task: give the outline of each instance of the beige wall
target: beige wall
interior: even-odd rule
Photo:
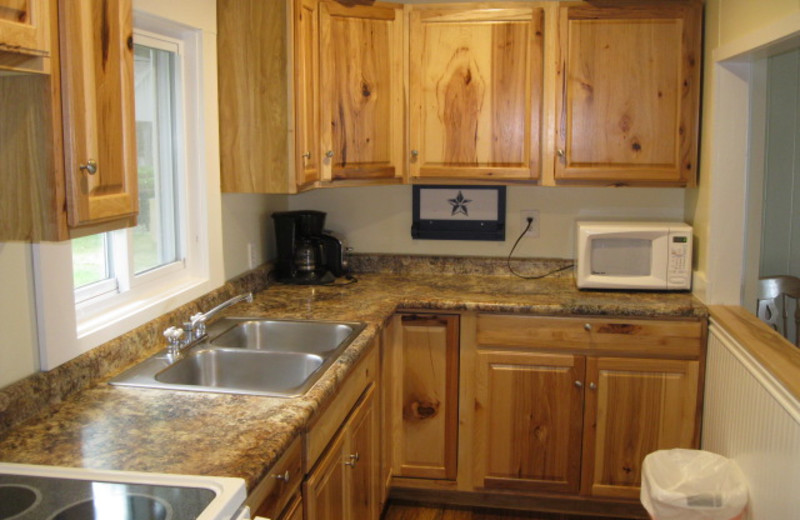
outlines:
[[[250,247],[253,251],[255,266],[275,257],[275,250],[273,225],[270,216],[272,212],[288,210],[287,195],[231,194],[222,194],[222,203],[223,241],[225,265],[225,278],[229,279],[251,268]]]
[[[16,243],[0,243],[0,304],[0,328],[2,335],[0,341],[0,387],[20,379],[36,371],[38,367],[38,360],[36,354],[36,326],[33,289],[31,247],[26,243],[14,242]]]
[[[683,189],[612,188],[573,188],[507,187],[507,229],[505,242],[413,240],[410,235],[412,220],[412,189],[409,185],[388,187],[346,188],[331,190],[317,190],[289,197],[290,210],[313,209],[327,212],[326,227],[344,235],[348,243],[356,252],[488,256],[506,256],[521,230],[521,210],[540,210],[540,239],[526,238],[522,240],[514,256],[533,257],[573,258],[574,224],[577,217],[619,217],[649,219],[683,219]]]
[[[718,90],[714,55],[722,49],[728,52],[731,48],[744,53],[769,39],[769,29],[800,12],[800,0],[705,0],[704,67],[699,183],[696,189],[686,190],[686,220],[693,224],[696,238],[695,257],[696,280],[706,280],[709,262],[709,239],[712,235],[710,210],[712,194],[725,192],[724,183],[729,182],[725,171],[713,171],[715,152],[713,145],[718,118],[714,115],[714,105],[721,95]],[[742,255],[741,251],[727,251],[731,255]],[[738,280],[727,280],[726,283],[738,283]],[[747,120],[740,123],[746,126]]]

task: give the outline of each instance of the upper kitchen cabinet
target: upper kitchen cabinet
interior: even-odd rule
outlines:
[[[508,180],[534,180],[540,177],[540,145],[543,75],[543,49],[544,33],[542,8],[523,5],[502,4],[496,8],[481,4],[411,6],[409,15],[410,173],[411,179],[477,179],[501,182]]]
[[[45,59],[49,56],[51,47],[50,22],[50,0],[0,0],[0,69],[49,73],[49,61]]]
[[[556,183],[691,186],[696,182],[701,59],[702,4],[698,1],[645,2],[620,0],[603,2],[565,4],[559,7],[559,46],[556,126],[557,132]]]
[[[130,0],[85,0],[80,2],[67,1],[59,3],[60,35],[62,50],[62,72],[65,166],[69,222],[72,228],[105,224],[114,220],[113,228],[135,225],[138,207],[135,120],[134,105],[132,8]]]
[[[79,2],[50,0],[49,21],[51,74],[22,74],[0,75],[0,180],[0,240],[55,241],[136,224],[137,192],[133,73],[132,11],[130,1],[86,0]]]
[[[285,0],[269,2],[250,0],[219,0],[218,5],[218,30],[219,76],[222,190],[228,192],[273,193],[295,193],[311,187],[351,183],[398,182],[402,180],[403,118],[402,64],[403,50],[402,6],[393,4],[348,7],[326,0]]]
[[[403,102],[403,18],[401,4],[346,7],[336,2],[321,2],[320,7],[320,98],[321,116],[320,139],[323,152],[322,180],[328,182],[375,180],[402,182],[403,164],[404,121]]]

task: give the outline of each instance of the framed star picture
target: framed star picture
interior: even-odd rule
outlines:
[[[506,190],[504,186],[418,185],[413,187],[413,222],[411,232],[413,239],[462,240],[505,241]]]

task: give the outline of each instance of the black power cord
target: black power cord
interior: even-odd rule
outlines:
[[[570,264],[566,266],[558,268],[544,274],[532,276],[524,275],[515,272],[511,264],[511,258],[516,248],[523,237],[531,227],[533,221],[533,217],[527,217],[527,224],[525,228],[518,237],[513,245],[511,250],[508,255],[507,260],[507,265],[510,272],[517,277],[528,280],[534,280],[541,279],[546,277],[571,268],[574,267],[574,264]]]

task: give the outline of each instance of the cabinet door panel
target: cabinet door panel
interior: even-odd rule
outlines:
[[[368,390],[361,403],[354,412],[349,424],[349,446],[347,452],[350,484],[349,489],[349,508],[352,520],[379,518],[378,502],[379,466],[377,421],[378,417],[375,405],[374,386]]]
[[[132,10],[130,0],[84,0],[72,2],[59,2],[64,101],[65,166],[68,185],[69,224],[73,227],[122,219],[120,227],[134,223],[138,205],[137,192],[135,122],[133,96],[133,55]],[[89,161],[96,161],[96,172],[92,173]]]
[[[415,177],[460,177],[537,178],[539,174],[539,147],[542,63],[542,10],[533,8],[481,9],[433,8],[412,9],[410,21],[410,102],[411,147],[416,153],[412,156],[411,175]]]
[[[534,491],[577,492],[580,472],[580,443],[582,428],[583,383],[585,364],[583,356],[489,351],[479,351],[477,356],[474,452],[476,463],[475,485],[479,487]]]
[[[325,180],[392,179],[401,173],[402,138],[403,134],[402,107],[402,16],[396,7],[360,7],[346,8],[334,3],[322,2],[321,7],[320,31],[321,65],[321,81],[320,98],[322,119],[321,130],[321,146],[326,155],[323,166]]]
[[[296,186],[301,187],[312,184],[320,179],[321,150],[319,144],[319,41],[318,0],[296,0],[295,9],[295,65],[294,89],[295,99],[295,144]]]
[[[341,430],[331,443],[326,453],[317,466],[310,474],[304,485],[304,500],[307,520],[342,520],[346,518],[346,467],[344,463],[345,432]]]
[[[560,116],[558,136],[559,158],[556,162],[556,180],[590,180],[625,183],[645,182],[684,184],[693,182],[696,170],[697,133],[700,79],[700,4],[687,1],[658,6],[653,2],[627,8],[573,6],[561,7],[561,88],[559,103]]]
[[[697,439],[698,381],[699,361],[607,358],[588,358],[587,383],[589,387],[586,394],[584,452],[583,493],[599,496],[637,498],[639,494],[642,461],[648,453],[661,449],[696,447]]]
[[[394,359],[399,362],[396,366],[396,381],[400,388],[400,394],[393,410],[395,420],[403,419],[399,428],[399,436],[395,440],[395,469],[398,476],[438,479],[456,479],[458,425],[457,404],[458,396],[458,316],[402,315],[401,324],[402,341]]]
[[[0,0],[0,52],[9,51],[16,53],[42,55],[47,55],[50,50],[50,40],[48,35],[49,11],[49,0]]]

